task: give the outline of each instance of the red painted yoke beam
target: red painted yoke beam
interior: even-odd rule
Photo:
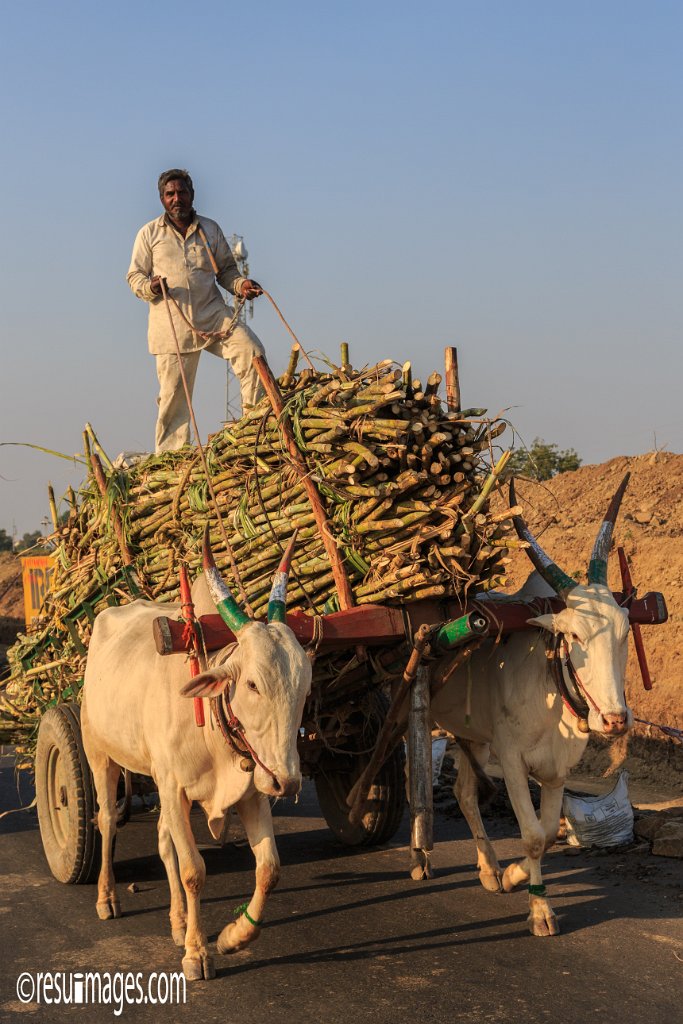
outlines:
[[[322,653],[357,645],[386,646],[399,643],[406,637],[406,626],[414,633],[423,622],[433,625],[461,616],[474,608],[455,601],[442,602],[424,601],[400,608],[376,605],[356,607],[324,616],[322,622],[322,640],[318,648]],[[478,602],[475,608],[490,619],[489,635],[535,629],[527,620],[549,608],[556,613],[566,606],[559,598],[536,602],[484,601]],[[633,600],[629,608],[629,622],[646,625],[662,624],[667,620],[668,614],[663,594],[650,591],[641,598]],[[182,620],[160,615],[154,622],[154,635],[158,653],[164,655],[185,650],[183,636],[185,626]],[[199,619],[203,633],[204,645],[207,651],[217,650],[234,641],[234,635],[217,614],[203,616]],[[287,614],[287,623],[304,646],[314,640],[315,619],[301,612]],[[614,593],[616,603],[623,604],[624,594]]]

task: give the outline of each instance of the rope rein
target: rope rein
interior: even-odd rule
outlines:
[[[262,294],[266,296],[271,303],[281,321],[308,363],[310,368],[316,370],[308,354],[301,344],[288,323],[284,317],[272,296],[268,291],[262,288]]]

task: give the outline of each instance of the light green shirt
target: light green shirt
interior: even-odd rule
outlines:
[[[244,279],[240,276],[234,258],[218,223],[202,216],[195,216],[184,238],[170,223],[165,214],[141,227],[135,240],[127,281],[135,295],[150,304],[148,334],[149,351],[153,354],[168,354],[176,351],[164,297],[152,293],[150,281],[153,276],[165,277],[171,294],[189,321],[200,331],[221,331],[229,326],[232,314],[216,284],[235,294]],[[212,343],[197,336],[186,324],[173,305],[169,303],[181,351],[196,351]],[[208,252],[197,230],[199,225],[203,229],[218,268],[218,276],[214,272]]]

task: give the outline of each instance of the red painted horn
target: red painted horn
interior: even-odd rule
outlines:
[[[275,574],[268,604],[268,622],[286,622],[286,593],[289,573],[298,531],[296,528],[281,559],[278,570]]]

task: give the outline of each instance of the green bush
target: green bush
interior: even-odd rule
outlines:
[[[582,462],[581,458],[573,448],[559,450],[557,444],[550,444],[537,437],[529,448],[521,448],[514,451],[507,467],[508,472],[512,475],[519,475],[531,477],[538,480],[548,480],[560,473],[578,469]]]

